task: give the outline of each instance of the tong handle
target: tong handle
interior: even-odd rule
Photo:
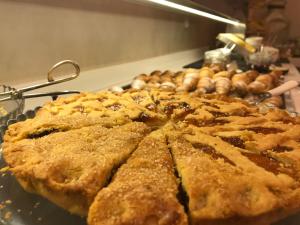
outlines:
[[[28,87],[22,88],[16,91],[19,93],[21,93],[44,87],[72,80],[79,76],[80,72],[80,68],[78,64],[74,61],[70,60],[65,60],[60,62],[59,62],[52,67],[48,72],[47,79],[48,77],[48,82],[47,82],[40,84],[35,85]],[[61,66],[66,64],[70,64],[74,67],[75,71],[75,73],[67,77],[55,80],[52,73],[54,73],[52,72]]]
[[[279,86],[275,88],[270,90],[267,92],[262,93],[259,95],[260,99],[256,102],[259,103],[260,103],[268,98],[272,97],[273,96],[278,96],[298,86],[299,86],[299,82],[294,80],[290,80]]]
[[[281,85],[273,89],[268,91],[272,96],[277,96],[282,94],[287,91],[296,87],[299,85],[299,82],[294,80],[289,80],[291,81],[288,81]]]
[[[67,90],[65,91],[57,91],[53,92],[41,93],[27,94],[22,97],[25,98],[30,98],[41,97],[50,96],[55,97],[53,96],[57,97],[59,95],[75,94],[81,93],[79,91],[71,90],[73,91]]]

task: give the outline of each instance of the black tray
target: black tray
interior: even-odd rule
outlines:
[[[0,224],[7,225],[86,225],[86,218],[73,215],[55,205],[44,198],[37,195],[25,192],[13,176],[8,172],[4,173],[0,173]],[[38,108],[34,110],[30,110],[23,114],[18,115],[16,120],[9,120],[7,126],[1,127],[0,135],[1,137],[1,132],[4,133],[8,125],[30,118],[34,118],[35,113]],[[300,225],[300,213],[289,217],[273,225]],[[2,157],[1,140],[0,141],[0,168],[6,167],[6,165]],[[4,219],[6,213],[11,213],[10,219]],[[6,207],[2,208],[1,209],[1,205]]]
[[[25,192],[13,176],[8,172],[0,173],[0,224],[7,225],[86,225],[86,219],[71,214],[55,205],[44,198],[37,195]],[[2,136],[9,125],[33,117],[39,107],[34,110],[30,110],[23,114],[19,114],[15,119],[9,120],[7,126],[0,126],[0,168],[6,167],[6,165],[2,157],[2,150],[1,148]],[[11,217],[5,220],[5,216]]]

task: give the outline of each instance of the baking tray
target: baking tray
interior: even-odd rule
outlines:
[[[37,195],[25,192],[16,180],[13,175],[8,172],[0,173],[0,224],[7,225],[86,225],[86,218],[84,218],[71,214],[50,202],[44,198]],[[6,130],[8,125],[27,119],[35,117],[35,113],[39,108],[39,107],[34,110],[30,110],[23,114],[18,115],[16,119],[12,120],[9,120],[7,126],[1,128],[0,136]],[[300,225],[300,213],[273,224],[274,225]],[[1,140],[0,141],[0,168],[6,167],[6,165],[2,157]],[[5,219],[5,215],[10,218]]]

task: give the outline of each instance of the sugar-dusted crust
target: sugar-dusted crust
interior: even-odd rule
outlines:
[[[145,91],[132,91],[121,94],[117,94],[103,91],[96,93],[83,93],[73,96],[65,98],[61,98],[56,101],[47,103],[38,113],[36,117],[40,118],[52,116],[59,116],[82,115],[87,116],[90,118],[111,118],[123,120],[125,118],[133,121],[142,122],[153,125],[160,125],[165,122],[166,116],[157,110],[156,105],[151,97],[149,92]]]
[[[176,197],[178,193],[178,183],[174,174],[172,159],[164,136],[161,132],[157,131],[149,135],[143,140],[127,162],[121,167],[113,178],[112,182],[105,188],[100,191],[94,201],[89,211],[88,222],[91,225],[114,225],[137,224],[152,224],[175,225],[187,225],[187,218],[182,207],[179,203]]]
[[[150,89],[148,90],[130,90],[120,94],[108,92],[85,93],[61,99],[47,104],[38,112],[36,118],[11,125],[6,133],[3,154],[8,165],[21,184],[26,190],[40,194],[73,213],[86,215],[91,204],[88,220],[90,225],[112,224],[209,224],[213,225],[228,224],[266,225],[285,217],[300,210],[300,186],[299,182],[300,160],[300,117],[290,117],[284,110],[271,110],[266,113],[260,113],[258,109],[238,99],[215,95],[192,96],[188,94]],[[184,196],[185,191],[188,198],[181,198],[179,202],[175,197]],[[163,138],[167,137],[169,151]],[[110,179],[116,171],[114,178]]]
[[[73,213],[83,215],[87,214],[88,208],[97,192],[106,184],[111,176],[112,171],[125,161],[135,149],[140,141],[149,131],[146,125],[139,123],[129,123],[123,126],[112,128],[107,128],[97,125],[80,128],[63,132],[58,132],[50,134],[41,138],[33,139],[25,139],[11,143],[5,143],[3,153],[4,158],[13,173],[27,191],[38,193],[62,207]]]
[[[261,154],[259,152],[247,150],[235,147],[225,142],[218,137],[214,137],[203,133],[198,130],[190,128],[183,134],[180,132],[177,133],[169,132],[169,140],[173,155],[179,174],[181,177],[183,187],[189,198],[189,212],[192,224],[268,224],[296,211],[300,207],[299,170],[299,162],[288,161],[282,156],[283,152],[275,158],[267,153]]]

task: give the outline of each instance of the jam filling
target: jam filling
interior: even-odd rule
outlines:
[[[106,107],[108,109],[115,111],[119,110],[122,106],[123,105],[117,103]]]
[[[229,123],[229,121],[221,119],[207,120],[199,120],[192,118],[191,119],[187,119],[186,122],[189,124],[199,127],[206,127],[219,125],[223,125],[227,123]]]
[[[147,113],[141,112],[138,117],[134,119],[134,121],[139,122],[148,122],[153,120],[153,118],[149,115]]]
[[[193,112],[194,111],[188,103],[184,102],[178,102],[180,103],[175,103],[167,105],[164,109],[164,113],[168,115],[169,116],[173,113],[175,109],[180,109],[184,111],[182,113],[181,112],[179,116],[180,118],[184,117],[183,118],[188,114]]]
[[[278,153],[285,152],[293,151],[293,148],[291,147],[278,145],[274,147],[270,150]]]
[[[135,96],[133,96],[132,99],[138,104],[142,102],[144,98],[143,96],[137,95]]]
[[[196,109],[192,109],[190,105],[184,102],[180,102],[182,103],[179,103],[179,108],[183,110],[183,112],[180,112],[179,115],[176,115],[176,119],[178,119],[182,120],[189,114],[193,113],[195,110]]]
[[[227,113],[216,111],[208,111],[215,117],[226,117],[229,115]]]
[[[269,134],[273,134],[282,132],[284,131],[278,128],[268,127],[251,127],[249,128],[244,129],[247,130],[252,131],[256,133]]]
[[[296,124],[295,121],[295,120],[296,119],[287,117],[285,118],[284,118],[280,121],[283,122],[285,124]]]
[[[171,115],[176,107],[175,105],[170,105],[172,104],[165,106],[164,109],[164,113],[168,115],[169,117]]]
[[[145,107],[149,110],[152,111],[156,111],[156,105],[152,103],[150,104],[149,104]]]
[[[159,100],[155,100],[154,104],[155,103],[157,105],[161,104],[160,103],[160,101]]]
[[[40,131],[33,133],[27,135],[27,138],[31,139],[35,139],[43,137],[48,135],[52,133],[60,132],[61,130],[55,128],[51,128],[46,130]]]
[[[229,137],[220,137],[223,141],[227,142],[232,145],[236,147],[243,148],[244,150],[245,146],[244,141],[240,138],[236,136],[233,136]]]
[[[80,106],[75,106],[74,109],[75,109],[81,113],[83,114],[86,113],[85,110],[84,106],[78,105]]]
[[[208,102],[204,102],[204,105],[212,107],[218,109],[220,109],[220,107],[215,104]]]
[[[292,177],[295,177],[295,173],[294,175],[292,168],[286,165],[283,165],[281,162],[274,158],[268,155],[267,154],[266,152],[262,152],[261,154],[252,153],[242,152],[243,155],[253,162],[258,166],[263,168],[268,171],[273,173],[276,175],[280,174],[278,173],[283,173],[288,175]]]
[[[101,97],[96,99],[98,100],[96,101],[103,102],[109,98],[105,97]]]
[[[247,158],[253,162],[258,166],[264,168],[264,169],[277,175],[278,174],[280,173],[280,164],[276,159],[272,158],[269,156],[265,154],[261,154],[249,153],[243,152],[242,154],[247,157]]]
[[[178,105],[180,109],[188,110],[192,108],[191,107],[188,103],[184,102],[180,102]]]
[[[200,143],[195,143],[193,144],[192,144],[194,148],[199,150],[204,153],[208,154],[214,159],[220,159],[220,158],[224,160],[224,162],[228,163],[235,166],[234,162],[233,162],[229,159],[216,151],[212,146]]]

